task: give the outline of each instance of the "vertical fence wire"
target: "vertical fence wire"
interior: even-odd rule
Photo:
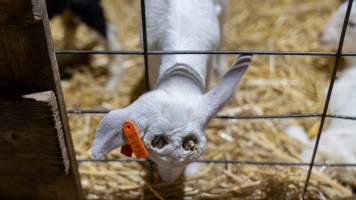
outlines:
[[[347,28],[349,21],[351,11],[353,2],[353,0],[349,0],[343,23],[340,37],[337,51],[335,57],[336,57],[332,73],[331,80],[330,79],[327,95],[324,106],[323,111],[321,118],[321,120],[315,145],[314,144],[313,152],[306,179],[304,187],[302,197],[303,195],[303,199],[305,199],[311,175],[314,165],[315,159],[319,144],[324,125],[328,110],[329,104],[331,97],[336,77],[336,74],[342,55],[343,46]]]
[[[230,55],[249,53],[249,54],[268,55],[276,55],[315,56],[332,56],[336,58],[335,60],[326,98],[322,113],[311,114],[291,115],[254,116],[221,116],[218,118],[227,119],[269,119],[278,118],[301,117],[320,117],[320,123],[317,136],[312,155],[311,162],[307,163],[289,163],[267,162],[244,161],[222,160],[202,160],[198,162],[215,163],[224,163],[226,168],[230,164],[250,164],[257,165],[264,164],[290,166],[309,166],[302,194],[302,198],[305,199],[307,192],[313,168],[316,166],[341,167],[355,167],[356,163],[343,163],[339,164],[315,163],[315,160],[324,126],[325,121],[327,117],[336,118],[342,118],[354,120],[356,119],[354,116],[345,116],[329,115],[327,114],[336,76],[336,73],[342,56],[356,56],[356,52],[348,53],[343,53],[343,47],[352,7],[353,5],[353,0],[348,0],[348,4],[343,23],[337,50],[336,52],[303,52],[281,51],[246,50],[218,51],[148,51],[147,31],[146,18],[145,0],[141,0],[141,21],[142,39],[143,51],[106,51],[84,50],[68,50],[56,51],[56,55],[79,54],[111,54],[134,55],[142,55],[144,59],[144,74],[146,91],[150,91],[149,71],[148,56],[151,55],[176,54],[232,54]],[[106,113],[106,110],[88,110],[88,111],[78,109],[69,111],[69,113],[83,114],[88,113]],[[147,159],[149,171],[149,181],[153,183],[153,162]],[[93,160],[81,160],[84,162],[93,162]]]
[[[145,73],[144,71],[145,81],[146,91],[149,91],[150,89],[149,79],[149,75],[148,56],[148,49],[147,34],[146,15],[145,4],[145,0],[141,0],[141,17],[142,33],[143,51],[144,63]]]
[[[149,91],[150,89],[149,73],[148,54],[148,50],[147,33],[146,14],[145,4],[145,0],[141,0],[141,15],[142,35],[143,51],[144,63],[144,67],[145,87],[146,91]],[[148,160],[147,160],[149,167],[149,180],[152,185],[153,181],[153,165],[152,161]]]

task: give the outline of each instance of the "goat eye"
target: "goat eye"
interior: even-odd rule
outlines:
[[[356,27],[356,22],[352,21],[349,21],[348,24],[348,26],[352,28]]]

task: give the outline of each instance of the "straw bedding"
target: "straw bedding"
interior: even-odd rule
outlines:
[[[148,163],[140,164],[131,161],[130,163],[81,163],[79,168],[86,198],[91,200],[98,199],[179,199],[300,199],[307,173],[307,167],[259,166],[235,164],[206,164],[197,178],[181,179],[171,185],[160,181],[156,171],[150,175]],[[322,111],[324,100],[324,88],[327,86],[333,61],[333,57],[303,56],[256,56],[236,94],[220,113],[228,115],[251,115],[297,113],[318,113]],[[300,51],[329,51],[318,42],[319,35],[332,12],[336,9],[340,2],[335,0],[271,0],[267,1],[253,0],[231,0],[230,13],[224,25],[223,49],[285,50]],[[287,137],[283,130],[289,125],[301,125],[312,134],[318,129],[319,119],[308,118],[302,119],[256,120],[229,120],[213,119],[206,130],[208,142],[204,159],[218,159],[297,162],[303,145]],[[67,108],[102,108],[111,109],[125,106],[141,93],[143,73],[143,59],[139,56],[123,56],[123,64],[126,69],[121,86],[116,92],[108,93],[105,89],[107,56],[92,56],[87,64],[77,64],[71,71],[72,77],[63,81]],[[140,49],[139,33],[140,29],[139,1],[123,0],[103,0],[103,4],[110,20],[119,27],[118,35],[123,49]],[[90,158],[89,149],[93,140],[96,126],[103,115],[73,115],[69,119],[78,159]],[[352,199],[353,194],[351,189],[326,176],[321,169],[315,168],[308,188],[307,199]],[[95,35],[83,25],[79,28],[76,47],[80,49],[87,48],[102,49],[101,45],[92,45]],[[52,20],[52,30],[57,48],[61,48],[63,34],[59,18]],[[117,150],[110,154],[108,158],[121,158],[122,154]],[[230,64],[234,56],[225,56]]]

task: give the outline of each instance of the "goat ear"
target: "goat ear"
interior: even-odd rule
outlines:
[[[114,149],[119,147],[125,143],[125,140],[122,131],[122,125],[125,120],[129,119],[129,108],[124,108],[126,109],[121,109],[112,111],[105,115],[105,116],[100,123],[96,131],[95,139],[91,149],[92,155],[94,158],[98,159],[102,158],[108,153]]]
[[[235,88],[242,78],[252,60],[252,55],[241,55],[232,67],[214,87],[204,95],[203,101],[204,101],[203,105],[204,109],[204,122],[206,122],[217,113],[220,108],[229,100],[229,98],[233,96]]]

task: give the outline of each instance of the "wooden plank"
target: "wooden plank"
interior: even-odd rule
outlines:
[[[57,102],[55,95],[52,91],[48,91],[20,97],[0,97],[0,122],[1,120],[0,129],[0,173],[19,175],[19,174],[30,175],[38,175],[59,174],[68,173],[69,167],[68,155],[63,137],[63,131],[60,120]]]
[[[0,183],[0,199],[3,200],[74,200],[79,199],[70,191],[76,188],[70,188],[72,185],[68,185],[71,179],[70,175],[46,176],[37,177],[35,176],[26,176],[4,175],[0,175],[0,181],[3,183]],[[69,188],[69,189],[64,190],[63,188]]]
[[[40,9],[39,4],[33,2],[33,0],[0,0],[0,25],[9,24],[25,24],[32,23],[36,21],[41,19],[41,13]]]
[[[58,69],[55,57],[46,9],[44,0],[0,0],[0,47],[0,83],[1,95],[3,99],[16,96],[50,90],[54,92],[54,98],[57,105],[50,105],[57,108],[56,119],[51,129],[47,128],[49,124],[46,111],[34,113],[25,120],[19,115],[8,117],[9,123],[2,123],[2,129],[7,130],[2,132],[1,138],[7,142],[7,148],[2,146],[2,151],[9,151],[9,147],[17,142],[30,147],[38,156],[30,164],[38,170],[32,170],[34,174],[29,175],[28,168],[21,166],[28,161],[22,159],[33,155],[31,151],[26,152],[26,146],[17,145],[17,160],[9,155],[2,155],[1,159],[8,160],[1,163],[6,165],[0,173],[0,199],[25,199],[48,200],[52,199],[61,200],[75,200],[83,198],[74,150],[68,124]],[[8,129],[18,132],[23,127],[28,127],[32,129],[31,135],[25,134],[12,136]],[[42,169],[38,163],[44,164],[53,168],[42,174],[35,173]],[[53,141],[54,128],[57,132],[59,126],[62,130],[62,136]],[[40,102],[44,100],[38,96],[26,97],[32,101]],[[6,170],[17,164],[16,168],[22,169],[7,174]],[[58,159],[55,154],[65,162],[60,163],[61,168],[53,164]],[[31,101],[32,109],[26,106],[20,107],[29,113],[34,108]],[[32,145],[34,141],[47,143],[40,146]],[[10,127],[11,123],[18,124],[18,127]],[[36,120],[36,126],[30,125]],[[52,159],[47,159],[49,154]],[[0,140],[1,144],[6,142]],[[35,134],[42,131],[42,134]],[[57,149],[52,147],[57,145]],[[44,149],[40,153],[40,148]]]
[[[52,67],[52,71],[54,79],[54,89],[56,96],[58,104],[59,115],[61,119],[64,135],[64,139],[69,157],[70,167],[68,176],[59,178],[60,183],[64,185],[63,189],[63,193],[70,194],[73,198],[70,199],[84,199],[83,196],[80,179],[75,152],[72,139],[70,135],[70,130],[66,110],[63,93],[60,80],[60,76],[58,67],[52,38],[50,30],[49,20],[47,16],[47,11],[45,8],[45,4],[44,0],[38,0],[42,3],[42,7],[44,11],[43,16],[46,16],[42,18],[43,24],[46,37],[45,37],[48,49],[48,53]],[[72,181],[68,184],[69,180]]]
[[[82,199],[81,194],[76,181],[73,174],[76,168],[69,166],[68,156],[67,151],[60,151],[67,148],[63,135],[58,108],[57,99],[53,92],[49,91],[35,94],[27,95],[23,97],[5,96],[0,97],[0,121],[4,122],[0,124],[0,199],[34,199],[38,200],[57,199]],[[63,173],[66,169],[67,174]]]
[[[30,25],[22,26],[0,26],[0,85],[1,94],[18,94],[33,93],[52,89],[54,85],[54,79],[52,74],[51,63],[48,53],[48,47],[45,40],[46,34],[43,28],[43,21],[39,21]]]
[[[0,122],[0,160],[0,199],[23,200],[21,199],[46,200],[52,199],[59,200],[72,200],[82,199],[81,191],[73,172],[77,169],[69,165],[67,146],[65,142],[61,120],[58,110],[57,98],[52,91],[46,91],[21,97],[11,96],[0,96]]]

